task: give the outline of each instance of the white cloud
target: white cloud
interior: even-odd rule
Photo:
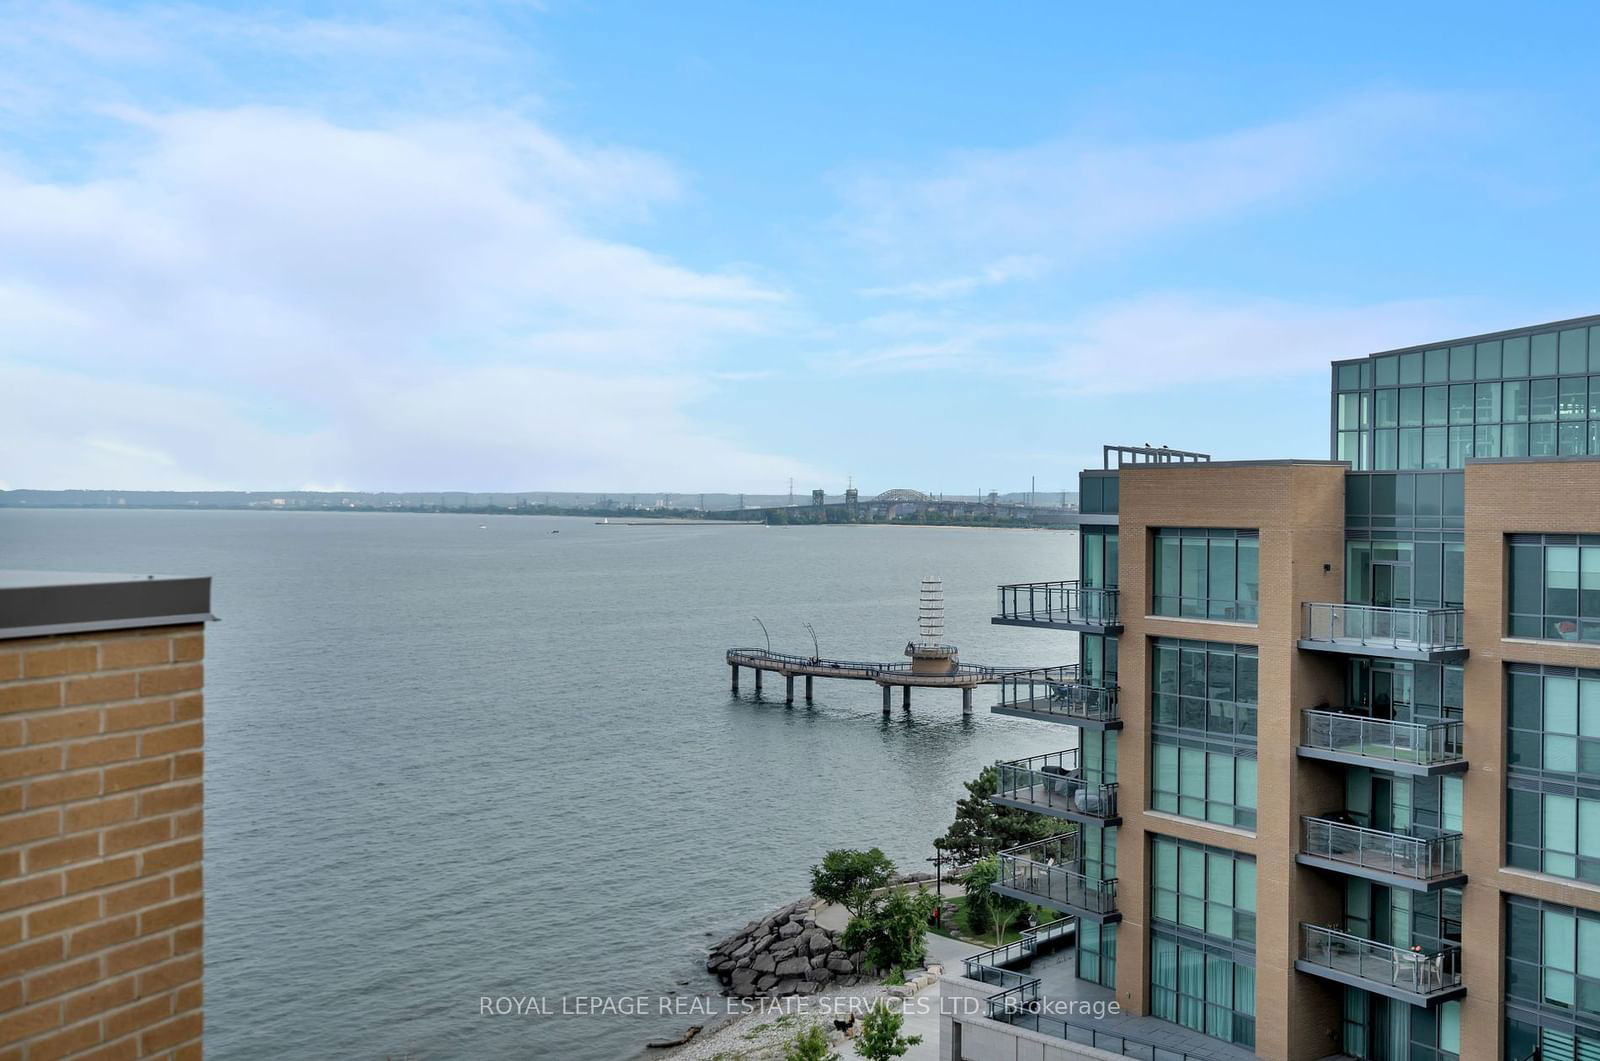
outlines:
[[[1331,361],[1491,329],[1505,322],[1480,300],[1424,299],[1345,305],[1174,291],[1143,296],[1092,309],[1072,319],[1043,369],[1045,376],[1067,391],[1093,393],[1150,391],[1188,384],[1326,372]]]
[[[1036,255],[1006,257],[992,262],[973,273],[932,280],[918,281],[863,289],[859,293],[865,297],[882,298],[902,298],[921,301],[930,301],[963,296],[984,288],[999,286],[1019,280],[1033,279],[1041,275],[1049,266],[1049,259]]]
[[[1116,142],[1079,136],[1012,150],[970,151],[954,154],[921,171],[863,171],[839,180],[847,205],[842,227],[893,269],[935,261],[983,261],[1005,256],[1043,255],[1069,264],[1195,225],[1293,201],[1338,182],[1365,177],[1404,139],[1441,124],[1451,112],[1442,99],[1416,94],[1388,92],[1360,96],[1286,120],[1197,138]]]
[[[693,425],[684,406],[704,396],[708,355],[770,333],[786,314],[784,293],[734,272],[690,269],[594,230],[671,203],[680,184],[671,167],[648,155],[572,144],[521,117],[500,114],[355,127],[289,108],[128,112],[138,134],[85,181],[49,180],[0,167],[0,311],[0,371],[8,406],[27,410],[0,428],[7,480],[32,487],[281,487],[310,480],[366,488],[666,488],[713,482],[754,486],[815,470],[742,448]]]

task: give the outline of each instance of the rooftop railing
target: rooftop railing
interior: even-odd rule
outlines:
[[[1304,854],[1422,882],[1461,875],[1462,869],[1462,833],[1447,833],[1431,836],[1419,836],[1385,831],[1315,816],[1302,816]]]
[[[1451,944],[1438,951],[1411,950],[1380,943],[1333,928],[1302,923],[1302,943],[1301,958],[1310,965],[1322,967],[1380,985],[1424,996],[1458,987],[1461,982],[1460,948]]]
[[[1118,592],[1116,588],[1086,587],[1078,580],[999,585],[999,618],[1006,621],[1078,626],[1114,626],[1118,624]]]
[[[995,795],[1002,798],[1027,803],[1044,812],[1056,811],[1098,819],[1117,818],[1117,784],[1087,781],[1081,776],[1077,748],[1063,751],[997,764],[997,789]]]
[[[999,681],[1000,699],[996,706],[1003,709],[1024,710],[1068,722],[1075,719],[1092,722],[1111,722],[1117,719],[1117,690],[1115,686],[1105,687],[1083,681],[1080,665],[1074,664],[1068,666],[1021,671],[1006,675]]]
[[[1101,915],[1115,913],[1117,884],[1115,879],[1104,880],[1079,871],[1081,851],[1079,834],[1075,832],[1001,851],[999,857],[1000,876],[996,884],[1048,902]]]
[[[1307,641],[1325,643],[1332,647],[1379,647],[1430,652],[1463,648],[1463,608],[1405,608],[1320,602],[1307,602],[1302,605],[1302,638]]]
[[[1342,712],[1310,709],[1303,711],[1302,745],[1309,748],[1378,760],[1424,766],[1463,760],[1463,724],[1459,721],[1421,723],[1376,719]]]

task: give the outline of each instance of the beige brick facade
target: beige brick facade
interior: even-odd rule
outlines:
[[[200,1058],[202,1006],[203,631],[198,624],[0,641],[0,1061],[43,1061],[56,1058]]]
[[[1257,1052],[1268,1058],[1320,1058],[1338,1052],[1338,989],[1294,971],[1301,921],[1327,924],[1339,920],[1339,883],[1294,862],[1301,814],[1325,811],[1342,800],[1337,771],[1296,760],[1301,708],[1340,701],[1343,683],[1337,661],[1297,650],[1301,602],[1343,600],[1344,465],[1314,462],[1124,466],[1121,470],[1119,563],[1123,625],[1117,670],[1124,727],[1118,757],[1119,801],[1123,817],[1118,847],[1119,905],[1125,917],[1118,934],[1118,999],[1134,1013],[1148,1013],[1148,833],[1157,833],[1251,854],[1257,862]],[[1148,811],[1150,637],[1186,638],[1259,646],[1259,813],[1254,834]],[[1254,625],[1150,616],[1151,533],[1159,527],[1252,528],[1260,532],[1260,620]]]

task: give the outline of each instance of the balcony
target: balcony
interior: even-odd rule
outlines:
[[[1053,628],[1096,633],[1115,633],[1121,630],[1118,608],[1118,590],[1114,588],[1086,587],[1078,580],[1002,585],[998,587],[999,613],[991,621],[995,624]]]
[[[1079,833],[1073,832],[1002,851],[999,855],[1000,878],[991,886],[995,892],[1103,923],[1120,920],[1116,899],[1117,880],[1104,880],[1081,871],[1082,861]]]
[[[1452,945],[1435,952],[1400,948],[1366,939],[1337,929],[1302,923],[1301,954],[1295,965],[1297,970],[1314,976],[1377,993],[1410,1004],[1424,1007],[1461,997],[1466,993],[1461,981],[1460,948]]]
[[[1429,836],[1390,832],[1315,816],[1302,816],[1303,842],[1297,860],[1301,864],[1359,877],[1414,891],[1429,891],[1448,886],[1459,886],[1467,880],[1462,868],[1462,834],[1444,833]]]
[[[1117,690],[1116,686],[1104,687],[1082,681],[1080,665],[1074,665],[1017,672],[1004,676],[999,683],[1000,699],[990,710],[996,714],[1061,723],[1092,729],[1119,729],[1122,725],[1117,709]]]
[[[1459,608],[1400,608],[1355,604],[1310,602],[1302,604],[1302,633],[1298,644],[1301,649],[1345,654],[1442,663],[1459,662],[1469,655],[1463,639],[1463,610]]]
[[[1459,721],[1415,723],[1378,719],[1342,712],[1312,709],[1303,711],[1302,739],[1298,749],[1299,756],[1413,775],[1428,776],[1462,772],[1467,768],[1463,747],[1463,724]]]
[[[991,798],[994,803],[1099,826],[1120,824],[1117,808],[1117,784],[1086,781],[1080,771],[1077,748],[1065,751],[997,764],[998,789]]]

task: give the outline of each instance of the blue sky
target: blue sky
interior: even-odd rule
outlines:
[[[906,486],[952,493],[1071,486],[1103,442],[1163,442],[1231,458],[1326,455],[1326,362],[1337,357],[1600,310],[1600,75],[1592,4],[1501,9],[1474,5],[1238,5],[586,3],[537,4],[120,5],[0,3],[0,487],[747,490]]]

